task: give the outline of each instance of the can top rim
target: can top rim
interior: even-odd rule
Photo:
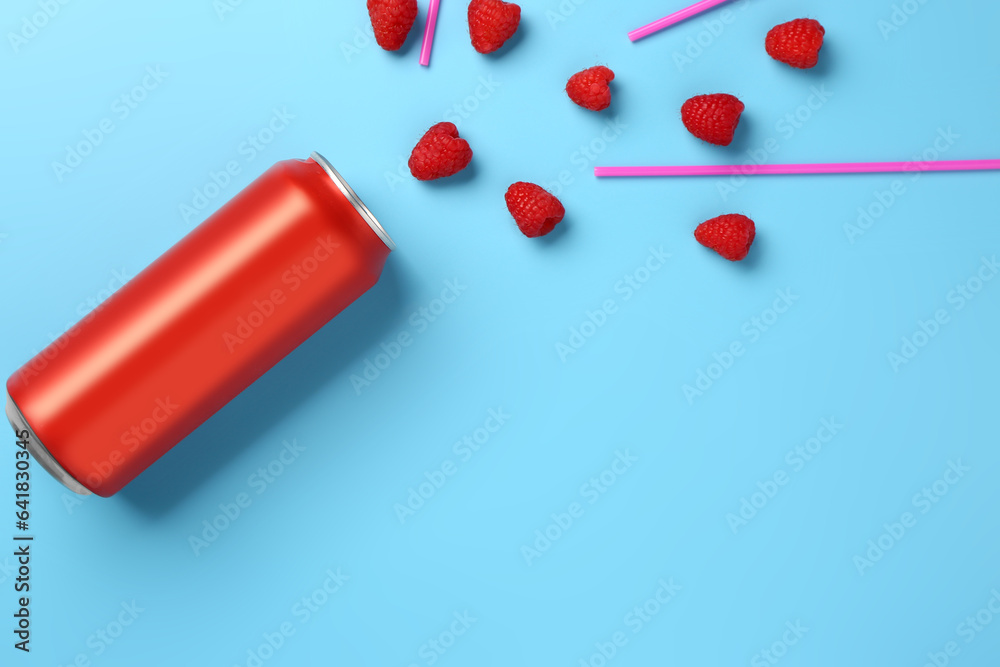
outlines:
[[[29,435],[26,448],[30,454],[39,465],[71,491],[80,495],[88,495],[92,493],[62,467],[38,439],[33,430],[26,420],[18,407],[8,393],[7,396],[5,412],[15,432],[27,431]]]
[[[349,185],[327,159],[317,152],[312,152],[310,158],[322,167],[349,201],[388,248],[392,251],[396,250],[396,244],[368,208]]]

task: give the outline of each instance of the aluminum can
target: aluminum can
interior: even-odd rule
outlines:
[[[395,243],[329,161],[315,153],[308,159],[283,161],[276,164],[15,373],[7,380],[7,415],[19,437],[26,436],[33,459],[73,491],[112,496],[375,284]]]

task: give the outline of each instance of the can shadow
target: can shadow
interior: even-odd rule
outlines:
[[[339,376],[369,348],[373,340],[381,340],[395,325],[408,300],[397,257],[390,257],[379,283],[229,403],[122,490],[117,496],[141,512],[155,518],[168,514],[190,494],[210,481],[243,449],[255,441],[317,390]],[[342,419],[351,420],[349,405],[333,405],[330,410],[343,412]]]

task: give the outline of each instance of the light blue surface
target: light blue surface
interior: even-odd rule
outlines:
[[[112,500],[89,498],[79,503],[38,469],[33,489],[32,653],[22,657],[5,630],[1,664],[80,665],[253,665],[264,635],[294,629],[264,665],[752,665],[922,665],[995,666],[1000,652],[1000,618],[973,631],[967,623],[1000,589],[996,419],[1000,280],[975,284],[983,260],[1000,256],[996,173],[936,174],[901,181],[889,206],[895,175],[755,179],[726,190],[723,179],[595,181],[592,166],[729,163],[777,145],[769,162],[901,160],[937,147],[947,159],[1000,158],[997,7],[992,3],[907,0],[898,31],[885,32],[895,9],[889,0],[740,1],[633,45],[624,34],[682,6],[677,0],[525,2],[522,34],[498,55],[481,57],[468,44],[464,2],[443,0],[431,69],[417,66],[421,18],[402,54],[385,54],[368,36],[364,2],[246,0],[219,18],[211,0],[47,2],[59,10],[31,40],[1,47],[5,129],[0,234],[5,322],[0,366],[10,373],[116,286],[116,272],[133,276],[273,162],[319,150],[339,168],[399,243],[380,284]],[[476,150],[472,169],[452,182],[420,184],[396,172],[423,130],[447,117]],[[702,145],[683,130],[677,111],[687,96],[709,92],[734,92],[748,107],[732,148]],[[558,187],[568,220],[547,240],[522,238],[504,208],[503,190],[516,179]],[[804,15],[822,20],[829,38],[815,71],[794,71],[767,58],[762,41],[770,26]],[[747,262],[731,265],[695,243],[691,232],[700,221],[730,211],[752,215],[759,238]],[[600,62],[616,70],[613,108],[599,116],[574,107],[561,90],[570,74]],[[198,556],[188,541],[242,492],[253,502]],[[107,118],[115,129],[61,182],[51,165]],[[353,378],[403,331],[414,340],[371,385],[355,390]],[[185,219],[181,211],[233,159],[242,170],[205,210]],[[402,524],[395,507],[443,466],[455,474]],[[855,561],[907,512],[910,527],[871,568]],[[6,35],[39,10],[37,0],[5,0],[0,23]],[[573,524],[536,557],[524,556],[557,515],[574,509]],[[276,110],[295,116],[258,154],[243,143],[268,126]],[[278,457],[287,441],[302,449],[270,484],[254,476]],[[729,519],[761,488],[777,493],[742,526]],[[964,469],[935,504],[917,497],[953,465]],[[477,452],[457,443],[484,435],[491,409],[510,416]],[[0,501],[13,505],[13,446],[0,466]],[[12,557],[0,572],[0,610],[14,611]],[[114,101],[143,83],[148,67],[161,72],[133,109]],[[888,357],[915,336],[925,346],[896,373]],[[449,280],[462,292],[432,323],[419,309],[434,308]],[[556,344],[571,345],[572,329],[594,334],[563,362]],[[830,440],[809,462],[793,452],[817,435]],[[615,464],[620,474],[602,494],[588,481]],[[702,370],[717,377],[702,395],[684,394]],[[337,569],[349,578],[330,596],[321,587]],[[598,652],[617,635],[628,641],[606,662]],[[929,340],[916,333],[939,312],[943,322]],[[982,290],[969,301],[953,290],[969,281]],[[648,281],[630,295],[625,276]],[[450,632],[472,625],[442,653]],[[861,206],[875,216],[855,230]],[[109,646],[96,634],[124,630]]]

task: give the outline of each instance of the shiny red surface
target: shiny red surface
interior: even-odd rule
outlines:
[[[320,166],[312,160],[291,160],[278,163],[134,278],[88,316],[13,375],[7,382],[7,390],[44,446],[71,475],[96,494],[110,497],[377,282],[390,251]]]

